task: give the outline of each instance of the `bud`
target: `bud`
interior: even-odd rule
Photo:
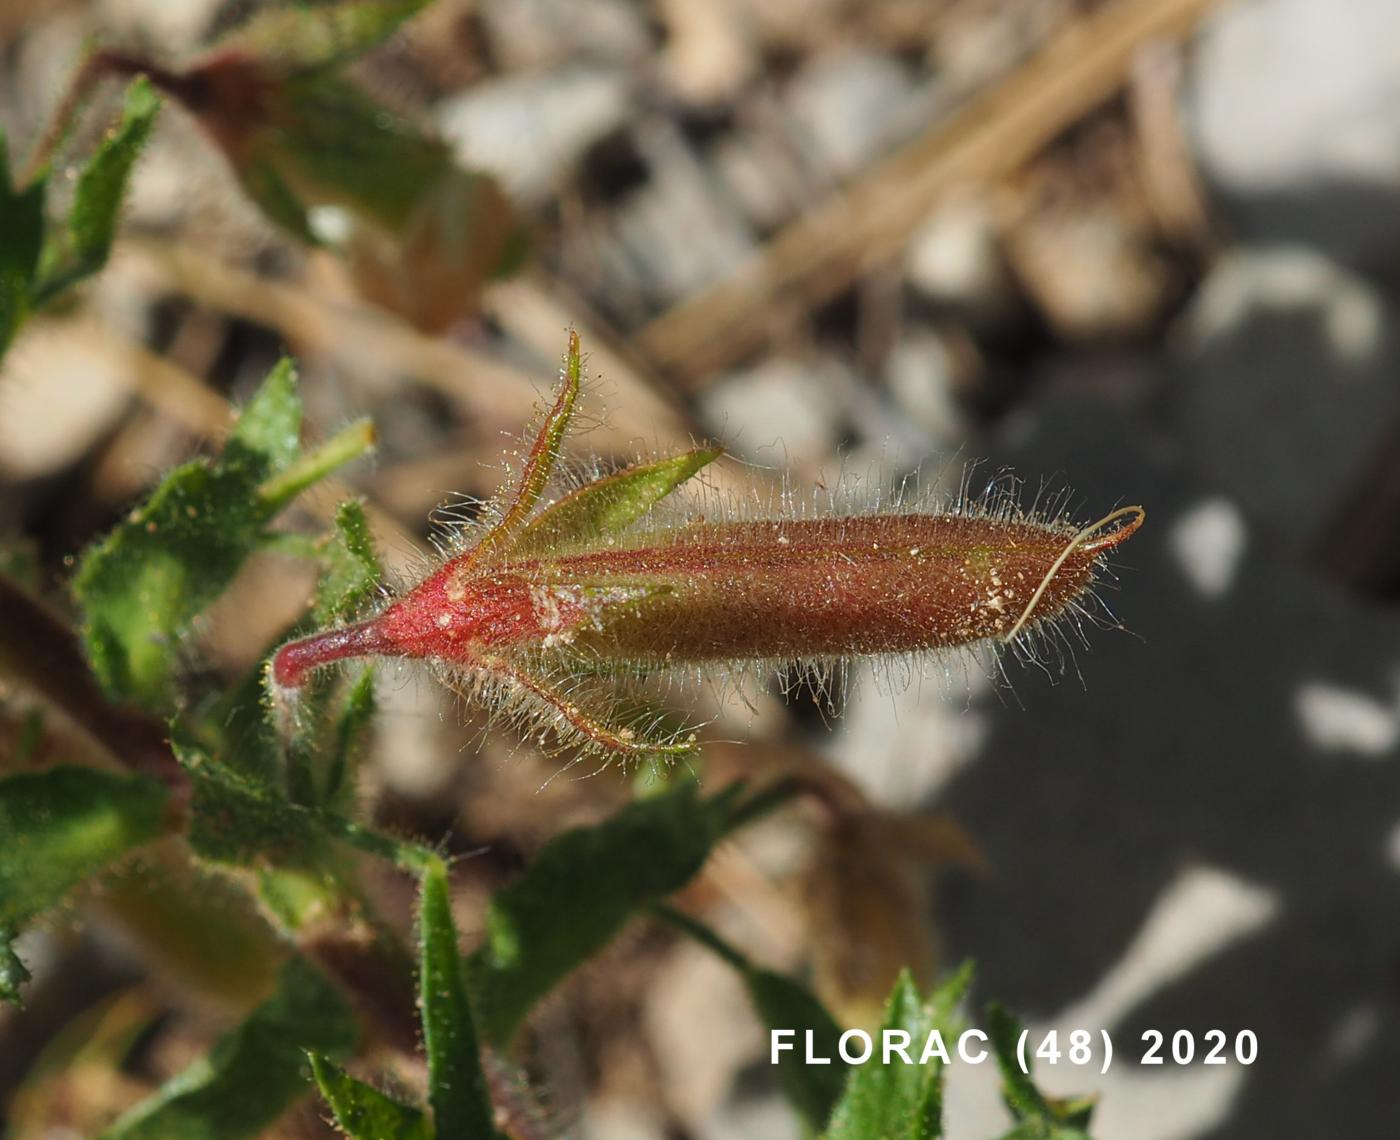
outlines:
[[[563,387],[528,456],[517,487],[500,505],[499,522],[371,619],[284,645],[273,660],[273,680],[282,690],[295,690],[314,668],[350,657],[372,655],[424,659],[445,667],[488,699],[507,698],[514,709],[553,726],[569,742],[615,755],[680,754],[694,749],[694,736],[658,738],[618,724],[609,709],[613,681],[669,669],[720,670],[733,665],[929,652],[1019,638],[1068,613],[1091,587],[1103,559],[1142,525],[1142,507],[1122,508],[1082,531],[1060,523],[966,513],[938,514],[890,513],[847,517],[713,521],[699,518],[673,526],[639,526],[651,507],[721,453],[711,448],[629,467],[590,483],[537,511],[577,398],[580,368],[577,336],[571,335]]]

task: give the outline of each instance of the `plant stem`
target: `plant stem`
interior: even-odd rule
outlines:
[[[694,940],[703,945],[740,972],[748,970],[750,964],[744,956],[705,924],[668,904],[660,903],[649,907],[652,916],[684,932]]]
[[[146,60],[114,50],[101,49],[88,51],[74,72],[48,126],[25,166],[19,185],[27,186],[45,174],[55,155],[67,139],[89,95],[98,82],[107,77],[147,75],[157,87],[178,94],[188,87],[188,81],[181,76]]]
[[[807,783],[798,777],[785,777],[768,786],[740,804],[729,815],[726,830],[732,832],[782,806],[799,794],[810,789]]]
[[[8,577],[0,573],[0,674],[14,680],[60,711],[129,769],[161,780],[173,788],[182,789],[188,783],[169,746],[165,727],[159,720],[137,710],[112,705],[92,675],[77,638],[63,620]]]
[[[258,489],[257,495],[268,507],[280,507],[337,468],[370,450],[375,445],[375,434],[372,421],[365,419],[352,424],[317,449],[305,455],[282,472],[263,483]]]

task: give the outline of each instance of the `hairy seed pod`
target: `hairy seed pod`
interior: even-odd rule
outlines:
[[[1123,507],[1086,529],[1001,515],[892,513],[850,517],[687,522],[658,530],[637,525],[659,500],[720,454],[713,448],[625,468],[537,510],[577,397],[580,370],[577,337],[571,337],[563,388],[532,448],[513,496],[502,506],[498,523],[371,619],[289,643],[273,658],[273,681],[284,691],[297,689],[311,670],[352,656],[374,655],[431,660],[520,701],[553,724],[566,739],[612,754],[677,753],[693,748],[693,739],[650,739],[598,712],[600,681],[677,667],[921,653],[1012,639],[1069,612],[1090,588],[1105,556],[1132,535],[1146,516],[1141,507]]]

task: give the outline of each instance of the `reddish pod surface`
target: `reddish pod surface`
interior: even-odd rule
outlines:
[[[485,676],[515,690],[578,742],[620,752],[685,750],[609,726],[571,679],[662,667],[937,651],[1015,635],[1063,615],[1091,586],[1105,555],[1130,537],[1145,519],[1141,507],[1123,508],[1081,532],[1060,524],[962,514],[894,514],[852,517],[693,523],[637,536],[633,525],[653,503],[719,453],[711,450],[627,469],[585,486],[537,513],[535,508],[551,471],[578,392],[578,340],[572,338],[563,389],[530,453],[512,502],[478,544],[449,561],[370,620],[290,643],[273,658],[273,678],[282,689],[297,689],[315,668],[351,657],[373,655],[426,659]]]

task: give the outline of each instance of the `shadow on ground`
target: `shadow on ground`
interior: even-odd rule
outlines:
[[[997,878],[945,895],[939,908],[952,953],[977,958],[980,995],[993,996],[1030,1019],[1044,1018],[1082,998],[1122,955],[1160,894],[1185,868],[1208,864],[1275,896],[1277,916],[1248,938],[1232,942],[1136,1007],[1113,1030],[1116,1039],[1136,1041],[1142,1029],[1254,1029],[1261,1045],[1228,1115],[1209,1136],[1237,1138],[1373,1133],[1395,1117],[1394,1073],[1400,1072],[1400,874],[1387,855],[1400,813],[1400,755],[1363,756],[1310,743],[1296,706],[1299,685],[1319,681],[1394,706],[1400,662],[1400,615],[1343,595],[1307,573],[1254,527],[1228,593],[1206,599],[1185,573],[1169,538],[1179,517],[1210,494],[1176,457],[1102,403],[1062,396],[1041,405],[1034,439],[998,456],[1025,474],[1065,467],[1094,510],[1117,501],[1147,503],[1150,523],[1122,553],[1121,590],[1108,598],[1134,635],[1094,630],[1091,649],[1054,688],[1036,671],[1013,670],[1019,702],[990,708],[991,735],[978,761],[961,772],[938,798],[985,844]]]

